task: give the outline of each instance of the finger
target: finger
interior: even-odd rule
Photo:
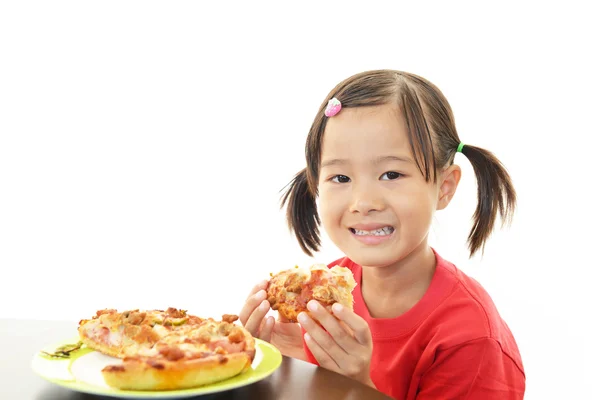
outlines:
[[[246,301],[261,290],[266,290],[268,282],[269,281],[263,280],[259,282],[252,288],[246,299]]]
[[[312,317],[318,321],[335,342],[338,345],[348,354],[354,354],[358,352],[362,346],[353,335],[348,332],[344,327],[342,321],[337,318],[328,311],[322,305],[312,299],[307,305]]]
[[[299,314],[298,318],[301,325],[311,337],[313,341],[317,343],[322,350],[341,368],[341,366],[350,362],[352,357],[341,347],[331,335],[327,332],[314,320],[304,312]]]
[[[247,320],[260,303],[266,299],[266,292],[263,290],[258,290],[254,295],[249,297],[243,307],[240,313],[239,317],[242,324],[246,325]]]
[[[325,351],[321,345],[314,340],[308,332],[304,334],[304,338],[306,345],[320,366],[336,372],[341,373],[341,369],[334,359]]]
[[[258,304],[249,316],[245,326],[247,330],[257,333],[260,328],[262,322],[268,312],[269,308],[269,304],[267,300],[264,300]]]
[[[295,323],[289,323],[275,322],[273,329],[273,334],[277,334],[283,337],[291,338],[295,340],[296,338],[301,340],[302,336],[302,329],[299,324]]]
[[[267,342],[270,342],[273,330],[273,328],[275,324],[275,319],[271,316],[270,316],[264,320],[263,326],[260,328],[259,339],[263,340]]]
[[[360,344],[365,345],[371,344],[372,340],[370,329],[366,321],[355,313],[350,309],[336,302],[332,307],[333,314],[347,325],[352,331],[356,339]]]
[[[251,336],[257,337],[259,334],[263,320],[268,312],[269,308],[269,304],[267,300],[263,300],[254,310],[250,315],[245,325],[246,330],[247,330],[253,335]]]

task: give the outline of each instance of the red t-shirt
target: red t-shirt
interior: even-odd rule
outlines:
[[[361,293],[362,268],[347,258],[336,260],[329,267],[336,265],[345,266],[352,271],[357,284],[353,292],[355,313],[365,319],[372,333],[373,347],[370,376],[378,390],[396,399],[408,400],[451,399],[472,399],[501,400],[523,399],[525,387],[525,374],[518,348],[510,330],[499,314],[493,302],[481,285],[435,253],[436,257],[436,270],[428,290],[420,301],[407,312],[395,318],[371,318]],[[305,344],[305,352],[312,363],[319,365]]]

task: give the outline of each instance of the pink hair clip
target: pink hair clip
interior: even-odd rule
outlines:
[[[334,98],[330,99],[326,107],[325,112],[325,116],[330,117],[335,116],[340,111],[342,107],[341,103],[338,99],[334,97]]]

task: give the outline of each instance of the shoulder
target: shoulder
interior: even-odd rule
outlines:
[[[432,314],[429,319],[441,327],[438,337],[440,348],[451,348],[475,341],[475,343],[485,344],[503,353],[514,361],[517,365],[521,366],[522,362],[516,342],[508,326],[502,317],[490,295],[479,282],[462,271],[453,264],[437,255],[438,259],[438,273],[442,274],[444,278],[454,282],[453,289]]]
[[[440,311],[446,312],[450,308],[454,311],[452,317],[462,316],[461,320],[464,319],[470,322],[468,326],[474,330],[472,339],[480,337],[495,337],[499,328],[504,329],[500,315],[490,295],[479,282],[462,271],[452,263],[438,256],[438,261],[436,274],[442,275],[444,279],[452,282],[452,290],[447,297],[441,304]]]
[[[522,399],[525,389],[525,375],[521,364],[517,362],[505,353],[497,341],[491,338],[480,338],[437,352],[434,360],[431,365],[423,375],[420,384],[420,396],[425,399],[452,398],[457,398],[514,399]]]

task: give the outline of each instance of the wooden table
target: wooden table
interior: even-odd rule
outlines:
[[[75,392],[52,384],[39,377],[31,370],[30,363],[35,353],[45,346],[73,336],[76,331],[77,323],[65,321],[51,321],[0,319],[0,399],[31,400],[87,400],[114,399],[114,397],[99,396]],[[195,397],[208,400],[243,399],[259,399],[263,400],[280,399],[292,400],[297,399],[345,399],[349,400],[370,399],[390,399],[381,393],[354,380],[305,362],[284,356],[282,364],[278,370],[266,379],[244,387],[220,393]]]

